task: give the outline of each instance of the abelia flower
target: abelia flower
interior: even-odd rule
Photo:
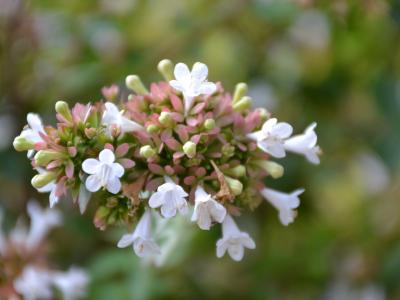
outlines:
[[[204,230],[209,230],[213,222],[222,223],[226,215],[226,210],[224,206],[218,202],[200,186],[197,186],[195,193],[195,205],[193,214],[191,218],[192,221],[197,223],[200,228]]]
[[[260,192],[268,202],[270,202],[279,212],[279,218],[282,224],[286,226],[293,222],[296,216],[295,210],[300,204],[299,195],[303,193],[305,189],[298,189],[290,193],[285,193],[281,192],[268,188],[263,188]]]
[[[132,243],[134,252],[140,257],[144,257],[149,255],[160,254],[160,249],[153,239],[151,232],[151,210],[146,210],[141,218],[138,223],[133,233],[123,235],[119,242],[117,246],[120,248],[124,248],[130,246]]]
[[[61,224],[61,220],[62,220],[60,212],[58,210],[50,208],[44,209],[41,208],[38,203],[34,201],[30,201],[28,204],[27,209],[31,220],[30,229],[27,237],[25,242],[27,247],[31,249],[37,247],[41,243],[43,239],[50,229]]]
[[[262,126],[261,130],[248,134],[247,137],[256,141],[259,148],[265,152],[277,158],[285,157],[284,139],[288,138],[292,133],[293,129],[291,125],[287,123],[283,122],[278,123],[276,118],[271,118],[266,121]]]
[[[17,151],[41,150],[32,161],[33,167],[42,167],[45,173],[36,175],[32,180],[32,185],[42,192],[50,192],[50,206],[54,205],[62,194],[69,193],[83,214],[92,195],[103,188],[108,191],[94,204],[96,211],[93,221],[96,227],[103,229],[110,225],[125,223],[129,226],[135,219],[140,219],[135,231],[124,236],[118,244],[122,247],[132,244],[136,253],[141,257],[150,252],[158,254],[159,250],[150,233],[150,208],[159,210],[163,219],[185,214],[194,206],[191,220],[204,230],[209,230],[214,223],[226,222],[225,226],[240,237],[226,212],[236,214],[254,209],[260,204],[260,188],[266,175],[274,179],[283,176],[283,166],[271,161],[271,157],[283,158],[287,151],[301,154],[313,163],[319,163],[317,140],[314,123],[302,134],[291,137],[293,129],[289,123],[280,122],[264,109],[252,109],[252,99],[247,96],[247,84],[238,83],[233,93],[226,92],[221,84],[207,81],[208,67],[201,63],[195,63],[191,70],[183,63],[174,64],[168,60],[163,60],[158,67],[166,81],[152,83],[148,88],[137,75],[130,75],[125,79],[129,95],[119,92],[118,87],[103,90],[106,99],[113,102],[98,102],[91,105],[75,104],[71,110],[66,102],[59,101],[55,104],[58,122],[56,127],[47,126],[45,133],[39,118],[29,115],[29,126],[24,134],[32,137],[37,143],[20,136],[15,139],[13,144]],[[281,222],[286,225],[294,221],[300,190],[288,195],[265,188],[261,193],[278,209]],[[251,248],[249,239],[226,239],[220,242],[219,253],[231,250],[235,259],[241,258],[240,252],[244,242]]]
[[[39,133],[46,134],[44,130],[44,129],[41,118],[36,114],[32,113],[28,113],[27,117],[27,121],[28,125],[21,133],[20,136],[24,138],[28,141],[34,143],[43,142],[43,140]],[[29,158],[33,156],[35,150],[28,150],[27,155]]]
[[[75,267],[71,267],[68,271],[64,272],[54,272],[52,275],[52,282],[60,291],[62,295],[64,300],[73,300],[85,297],[86,293],[86,289],[89,282],[89,277],[87,273],[83,270]]]
[[[308,161],[314,164],[319,164],[320,160],[318,156],[321,152],[320,148],[317,144],[317,136],[315,132],[315,128],[318,125],[314,122],[305,129],[304,134],[296,135],[284,141],[284,146],[285,150],[296,153],[302,155],[306,157]]]
[[[88,191],[92,192],[96,192],[102,187],[106,188],[110,193],[117,194],[121,189],[121,183],[120,179],[123,175],[125,171],[121,164],[115,162],[115,156],[113,152],[108,149],[103,149],[99,155],[99,159],[95,159],[91,158],[85,160],[82,165],[82,170],[90,175],[86,180],[86,187]]]
[[[223,257],[227,250],[229,255],[233,260],[237,261],[241,261],[244,255],[244,248],[255,249],[256,246],[255,243],[248,233],[240,231],[232,217],[228,214],[227,214],[222,224],[222,229],[223,237],[217,241],[216,247],[217,245],[216,254],[218,258]]]
[[[166,182],[158,187],[156,192],[150,197],[149,202],[149,206],[153,208],[161,207],[161,214],[166,218],[170,218],[175,216],[177,211],[183,215],[187,214],[188,210],[188,205],[186,199],[185,199],[188,195],[181,186],[177,185],[170,177],[165,176],[165,180]]]
[[[19,277],[14,280],[14,287],[17,292],[22,295],[24,300],[44,300],[53,298],[53,293],[51,289],[51,276],[47,270],[43,270],[37,267],[33,266],[28,266],[23,269],[22,273]]]
[[[184,104],[185,114],[188,114],[192,106],[194,101],[194,97],[201,95],[209,95],[213,94],[216,90],[216,85],[211,82],[207,82],[208,71],[208,67],[202,63],[198,62],[193,65],[191,72],[187,65],[183,63],[178,63],[175,67],[174,71],[175,79],[169,82],[172,87],[181,92],[184,96]]]
[[[144,128],[139,124],[123,116],[123,112],[120,112],[116,105],[110,102],[107,102],[104,104],[106,108],[103,115],[102,119],[102,123],[106,125],[110,126],[114,125],[119,127],[121,131],[121,133],[137,131],[144,130]]]

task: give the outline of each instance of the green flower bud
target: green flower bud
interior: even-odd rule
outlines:
[[[206,130],[210,130],[214,128],[215,128],[215,120],[213,119],[206,119],[204,123],[204,126]]]
[[[145,145],[140,148],[140,155],[145,158],[147,159],[150,158],[156,154],[156,151],[149,145]]]
[[[245,83],[238,83],[235,88],[234,94],[233,97],[233,103],[237,102],[238,101],[247,94],[248,88],[247,84]]]
[[[73,122],[72,114],[71,113],[68,103],[64,101],[57,101],[55,105],[55,109],[57,113],[58,113],[66,119],[67,121],[72,122]]]
[[[257,108],[257,110],[259,113],[262,120],[262,121],[266,121],[270,116],[270,113],[264,108]]]
[[[34,149],[34,143],[21,136],[17,136],[14,140],[13,143],[13,147],[14,145],[15,150],[20,151],[25,151],[29,150]]]
[[[148,91],[142,82],[139,76],[135,75],[130,75],[126,77],[126,86],[135,92],[140,95],[144,95],[149,93]]]
[[[174,79],[173,70],[174,67],[172,62],[170,60],[166,59],[160,61],[157,67],[158,70],[163,76],[166,81],[169,81]]]
[[[226,174],[235,177],[242,177],[246,175],[246,169],[243,165],[239,165],[237,166],[232,168],[225,171]]]
[[[183,146],[183,150],[186,155],[190,158],[193,158],[196,154],[196,145],[195,143],[191,141],[187,141]]]
[[[39,150],[34,157],[34,159],[37,165],[40,166],[45,166],[50,163],[50,162],[59,159],[64,158],[67,156],[63,153],[50,150]]]
[[[166,127],[172,127],[173,123],[173,120],[170,113],[168,112],[161,112],[161,113],[158,119],[160,123]]]
[[[257,160],[253,162],[258,166],[262,168],[270,175],[275,179],[282,177],[284,173],[284,167],[277,163],[272,161],[262,160]]]
[[[223,155],[223,156],[228,157],[229,157],[233,156],[235,151],[235,147],[229,144],[224,144],[221,150],[221,151]]]
[[[35,175],[32,179],[31,182],[32,186],[36,188],[40,188],[46,185],[52,181],[56,179],[57,175],[55,172],[43,172],[45,173]]]
[[[237,196],[241,194],[243,189],[243,185],[239,180],[231,178],[232,177],[224,176],[227,183],[230,189],[235,196]]]
[[[152,124],[148,126],[147,127],[146,129],[149,134],[154,134],[158,133],[160,129],[159,126],[155,125],[156,124]]]
[[[245,96],[233,104],[233,110],[237,112],[240,112],[246,110],[250,108],[252,103],[251,98],[247,96]]]

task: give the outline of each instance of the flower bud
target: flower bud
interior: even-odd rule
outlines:
[[[25,138],[21,136],[18,136],[14,139],[13,144],[15,150],[20,151],[25,151],[29,150],[34,149],[35,144],[33,142],[29,141]]]
[[[195,143],[191,141],[187,141],[183,146],[183,150],[186,155],[190,158],[193,158],[196,154],[196,145]]]
[[[170,81],[174,79],[173,70],[174,67],[172,62],[170,60],[166,59],[160,61],[157,67],[158,71],[161,73],[166,81]]]
[[[243,165],[239,165],[225,171],[225,173],[231,176],[236,177],[242,177],[246,175],[246,169]]]
[[[238,83],[235,88],[235,89],[232,102],[234,103],[238,101],[247,94],[248,88],[246,83]]]
[[[173,123],[173,120],[170,113],[168,112],[162,111],[158,119],[160,123],[166,127],[172,127]]]
[[[36,188],[41,188],[46,185],[52,181],[56,179],[57,175],[55,172],[43,172],[45,173],[35,175],[32,179],[31,182],[32,186]]]
[[[155,125],[156,124],[152,124],[148,126],[147,125],[146,131],[150,134],[154,134],[158,133],[160,129],[159,126]]]
[[[229,144],[224,144],[221,150],[221,151],[223,155],[223,156],[228,157],[229,157],[233,156],[235,151],[235,147]]]
[[[230,189],[235,196],[239,195],[241,194],[243,189],[243,185],[239,180],[231,178],[232,177],[224,176],[227,183]]]
[[[149,93],[145,86],[143,84],[139,76],[135,75],[130,75],[126,77],[126,86],[135,92],[140,95],[144,95]]]
[[[57,113],[58,113],[65,119],[70,122],[73,122],[72,114],[71,113],[68,103],[64,101],[57,101],[55,105],[55,109]]]
[[[270,113],[264,108],[257,108],[257,112],[258,112],[262,121],[266,121],[270,116]]]
[[[145,158],[147,159],[150,158],[156,154],[156,151],[149,145],[145,145],[140,148],[140,155]]]
[[[277,163],[272,161],[262,160],[257,160],[253,162],[258,166],[262,168],[270,175],[275,179],[280,177],[283,176],[284,170],[283,166]]]
[[[66,156],[65,154],[61,152],[57,152],[52,150],[39,150],[34,157],[35,163],[39,166],[45,166],[51,162],[51,161],[63,158],[67,157]]]
[[[206,119],[204,123],[204,127],[206,130],[210,130],[214,128],[216,124],[215,125],[215,120],[210,118],[211,119]]]
[[[239,112],[246,110],[250,108],[252,103],[251,98],[247,96],[246,95],[232,105],[234,111]]]

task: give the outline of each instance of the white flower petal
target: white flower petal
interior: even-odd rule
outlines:
[[[293,130],[292,126],[289,124],[284,122],[280,122],[274,126],[273,132],[274,134],[282,139],[288,138],[291,134],[292,134]]]
[[[163,217],[168,218],[174,217],[176,214],[177,208],[174,204],[173,201],[165,201],[165,202],[161,207],[161,215],[162,213]]]
[[[97,159],[91,158],[87,159],[82,163],[82,169],[85,173],[92,174],[96,174],[96,171],[97,173],[100,165],[100,163]]]
[[[101,181],[98,177],[97,175],[90,175],[86,180],[85,185],[88,191],[93,192],[97,192],[101,187]]]
[[[163,194],[161,193],[157,193],[157,192],[153,194],[152,195],[149,200],[149,206],[152,208],[157,208],[164,204],[165,200],[165,198]]]
[[[39,115],[32,113],[28,113],[27,117],[27,121],[29,126],[32,130],[36,132],[40,132],[44,133],[44,130],[41,119],[39,116]]]
[[[106,188],[109,192],[113,194],[117,194],[121,189],[121,182],[119,178],[115,176],[114,176],[110,178],[107,183]]]
[[[236,261],[240,261],[243,259],[244,255],[244,249],[243,245],[239,244],[233,244],[235,245],[230,245],[227,250],[231,258]]]
[[[202,83],[199,89],[199,93],[202,94],[209,95],[213,94],[216,90],[217,88],[216,84],[215,84],[211,82],[204,82],[206,83]]]
[[[193,66],[192,68],[191,75],[193,78],[199,81],[205,81],[208,75],[208,68],[205,64],[198,62],[196,62]]]
[[[119,178],[123,176],[125,171],[122,165],[118,163],[113,163],[111,167],[113,171],[113,175],[114,175]]]
[[[184,89],[184,88],[180,81],[175,80],[171,80],[170,82],[169,80],[169,84],[175,89],[179,91],[183,91]]]
[[[189,69],[187,65],[183,63],[179,63],[175,66],[174,71],[174,75],[177,81],[185,81],[190,80],[190,74],[191,76]]]
[[[132,244],[133,244],[134,240],[133,232],[129,234],[124,234],[118,242],[117,247],[119,248],[123,248],[127,247]]]
[[[114,153],[110,150],[109,149],[105,149],[101,151],[99,155],[99,161],[104,164],[111,164],[115,161],[115,157]]]
[[[144,128],[139,124],[133,121],[128,119],[128,118],[122,116],[121,119],[121,130],[124,132],[131,132],[144,130]]]

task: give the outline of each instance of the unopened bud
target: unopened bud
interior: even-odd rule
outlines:
[[[248,90],[248,87],[246,83],[238,83],[235,88],[234,94],[233,97],[233,103],[237,102],[238,101],[247,94]]]
[[[191,141],[187,141],[183,146],[183,150],[186,155],[190,158],[193,158],[196,154],[196,145],[195,143]]]
[[[232,177],[224,176],[227,183],[230,189],[235,196],[239,195],[241,194],[243,189],[243,185],[239,180],[231,178]]]
[[[216,124],[215,125],[215,120],[213,119],[206,119],[204,123],[204,128],[208,130],[210,130],[214,128]]]
[[[147,159],[150,158],[156,154],[156,151],[149,145],[145,145],[140,148],[140,155],[145,158]]]
[[[32,142],[21,136],[18,136],[14,139],[13,144],[14,148],[18,151],[25,151],[29,150],[34,149],[35,144]]]
[[[226,174],[235,177],[242,177],[246,175],[246,169],[243,165],[239,165],[225,171]]]
[[[221,151],[223,155],[224,156],[229,157],[233,156],[235,151],[235,147],[229,144],[226,144],[222,147]]]
[[[67,156],[63,153],[50,150],[39,150],[34,157],[35,163],[39,166],[45,166],[50,163],[50,162],[59,159],[64,158]]]
[[[157,67],[158,70],[163,76],[166,81],[169,81],[174,79],[173,72],[173,68],[174,68],[173,64],[170,60],[166,59],[160,61]]]
[[[160,123],[166,127],[171,127],[173,124],[173,120],[170,113],[168,112],[162,111],[158,119]]]
[[[258,112],[260,116],[262,121],[263,121],[267,120],[270,116],[270,113],[264,108],[257,108],[257,112]]]
[[[233,110],[237,112],[240,112],[246,110],[250,108],[252,103],[251,98],[247,96],[245,96],[233,104]]]
[[[154,134],[158,133],[160,129],[159,126],[155,125],[156,124],[152,124],[148,126],[147,125],[146,131],[150,134]]]
[[[72,116],[68,103],[64,101],[57,101],[55,105],[55,109],[57,113],[58,113],[65,119],[70,122],[74,121],[73,120]]]
[[[32,186],[38,189],[39,188],[41,188],[46,185],[52,181],[56,179],[57,176],[55,172],[43,172],[45,173],[35,175],[32,179],[31,182]]]
[[[258,160],[253,162],[258,166],[262,168],[270,175],[271,175],[274,179],[282,177],[284,173],[284,167],[279,164],[275,162],[271,161],[262,160]]]
[[[140,95],[144,95],[149,93],[148,91],[142,82],[139,76],[135,75],[130,75],[126,77],[126,86],[135,92]]]

